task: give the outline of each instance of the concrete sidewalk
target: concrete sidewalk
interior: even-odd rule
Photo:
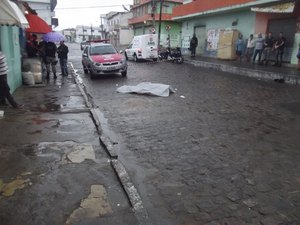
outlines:
[[[0,108],[0,110],[4,110],[4,117],[0,119],[0,221],[0,225],[24,225],[99,224],[140,224],[111,164],[111,159],[99,141],[99,132],[96,128],[89,108],[74,78],[70,76],[67,78],[59,76],[57,80],[51,79],[43,85],[36,87],[22,86],[13,94],[17,102],[26,105],[21,109],[14,109],[10,107]]]
[[[250,62],[228,61],[211,58],[196,56],[194,59],[189,56],[185,56],[185,62],[189,63],[193,65],[205,68],[214,69],[219,71],[226,72],[234,74],[239,75],[265,80],[274,80],[283,79],[282,81],[286,83],[293,84],[300,84],[300,71],[293,67],[276,67],[271,65],[274,63],[270,63],[268,66],[262,65],[254,64]]]

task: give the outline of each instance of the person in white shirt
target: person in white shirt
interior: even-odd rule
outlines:
[[[263,50],[264,44],[265,39],[263,38],[261,33],[259,33],[257,38],[255,40],[255,50],[253,58],[253,63],[255,63],[257,55],[259,56],[258,59],[258,64],[262,65],[261,64],[261,58]]]
[[[254,52],[255,42],[253,34],[251,34],[247,42],[247,47],[245,55],[246,57],[247,62],[249,62],[251,59]]]

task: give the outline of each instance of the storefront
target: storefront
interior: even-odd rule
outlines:
[[[299,2],[293,1],[285,3],[281,4],[278,4],[266,7],[258,7],[250,9],[256,13],[255,33],[261,33],[266,34],[264,33],[272,32],[274,37],[277,38],[280,32],[283,32],[285,38],[287,39],[285,52],[284,55],[284,62],[294,63],[293,56],[294,58],[295,47],[296,43],[299,43],[299,39],[297,33],[297,24],[299,24],[300,18],[300,6]]]
[[[8,78],[8,82],[10,86],[12,92],[18,87],[22,84],[21,69],[21,53],[19,37],[23,31],[21,28],[28,28],[28,22],[21,11],[19,7],[14,3],[8,0],[2,0],[0,7],[0,49],[6,56],[9,69]]]

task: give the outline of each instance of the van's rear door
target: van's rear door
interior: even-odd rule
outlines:
[[[158,58],[157,40],[157,35],[153,34],[150,34],[146,36],[145,45],[146,47],[145,52],[146,50],[145,55],[144,57],[147,58]]]

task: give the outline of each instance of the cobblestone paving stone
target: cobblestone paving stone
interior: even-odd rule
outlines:
[[[163,208],[169,213],[169,218],[159,215],[161,218],[154,219],[155,224],[251,225],[285,225],[300,224],[300,169],[299,165],[300,133],[300,89],[296,86],[254,80],[186,65],[178,65],[170,63],[146,64],[139,63],[130,65],[127,79],[116,76],[107,77],[91,80],[88,75],[83,76],[96,103],[108,119],[114,131],[122,136],[128,153],[124,152],[124,158],[132,157],[141,170],[133,171],[134,166],[125,163],[138,186],[143,185],[146,189],[141,191],[145,201],[154,208],[149,215],[155,217],[154,213]],[[124,84],[133,85],[144,81],[148,81],[169,84],[178,89],[176,93],[167,98],[117,94],[114,89]],[[145,174],[142,181],[138,180],[139,173]]]

